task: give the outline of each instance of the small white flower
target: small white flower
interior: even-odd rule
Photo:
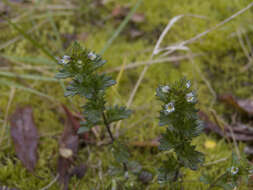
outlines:
[[[236,175],[238,173],[239,169],[239,168],[232,166],[230,170],[230,171],[232,175]]]
[[[170,89],[170,87],[166,85],[166,86],[161,87],[162,92],[164,93],[168,93]]]
[[[94,60],[95,60],[97,56],[96,55],[95,53],[91,52],[89,52],[88,57],[89,59],[93,61]]]
[[[194,95],[191,91],[190,93],[186,94],[186,98],[187,102],[194,102],[194,98],[195,100]]]
[[[60,59],[60,62],[65,65],[69,63],[71,59],[71,57],[69,56],[65,55],[61,58],[63,59]]]
[[[190,88],[191,86],[191,82],[189,80],[186,84],[186,88]]]
[[[77,62],[78,64],[82,64],[82,60],[78,60]]]
[[[174,103],[172,102],[169,103],[165,105],[165,111],[164,109],[165,114],[168,114],[174,111],[175,110]]]

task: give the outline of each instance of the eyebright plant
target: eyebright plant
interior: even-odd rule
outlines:
[[[201,153],[195,150],[195,146],[191,144],[193,138],[198,136],[202,132],[203,126],[199,119],[197,114],[198,110],[195,108],[197,101],[196,93],[191,90],[191,82],[183,78],[183,79],[171,85],[162,85],[157,88],[156,95],[162,103],[162,110],[160,111],[159,122],[160,127],[166,126],[166,132],[161,135],[159,150],[164,151],[170,151],[167,157],[159,171],[158,179],[160,183],[170,182],[171,184],[178,183],[180,182],[180,169],[184,167],[185,168],[189,168],[193,170],[197,170],[199,165],[201,165],[204,161],[204,155]]]
[[[123,164],[123,170],[118,168],[117,166],[112,168],[111,173],[115,176],[111,184],[112,188],[116,187],[119,183],[126,187],[132,188],[134,184],[132,179],[143,178],[144,180],[152,178],[152,174],[141,170],[141,166],[137,162],[129,161],[130,155],[125,144],[115,140],[110,128],[111,123],[130,117],[131,113],[126,107],[117,105],[113,106],[109,105],[105,98],[107,89],[117,83],[111,77],[98,71],[106,62],[97,54],[80,46],[78,43],[74,43],[70,51],[69,55],[65,55],[58,61],[61,68],[56,75],[57,78],[62,79],[70,78],[71,80],[66,89],[65,96],[73,96],[78,95],[86,99],[84,106],[82,106],[85,122],[81,122],[81,126],[79,133],[89,131],[93,126],[101,125],[105,126],[112,142],[111,149],[115,159],[118,163]],[[197,170],[200,165],[204,162],[204,155],[196,150],[195,146],[192,143],[193,138],[199,136],[203,129],[202,123],[198,118],[196,106],[197,100],[196,94],[191,88],[191,82],[184,78],[171,85],[161,85],[157,88],[156,93],[157,97],[162,103],[159,119],[159,126],[165,127],[165,131],[161,136],[159,150],[165,153],[166,160],[163,161],[162,166],[159,170],[158,182],[164,184],[168,183],[173,190],[182,189],[182,168],[188,168],[192,170]],[[207,173],[202,174],[200,181],[208,185],[210,189],[217,187],[221,187],[226,190],[236,187],[241,180],[247,181],[253,170],[247,164],[243,165],[241,161],[233,154],[232,164],[223,175],[215,179]]]
[[[241,186],[239,185],[245,184],[243,185],[248,185],[253,172],[251,164],[248,162],[247,158],[243,156],[244,157],[239,158],[233,151],[231,158],[232,157],[230,165],[225,172],[218,176],[214,177],[205,171],[203,173],[201,177],[200,176],[200,181],[205,184],[208,185],[208,190],[211,189],[219,187],[225,190],[238,189],[236,188]]]
[[[93,127],[97,125],[105,125],[110,137],[113,143],[114,138],[112,133],[110,129],[110,124],[112,123],[130,117],[131,111],[122,106],[114,105],[116,106],[109,106],[106,101],[105,97],[107,89],[117,83],[109,75],[101,74],[97,71],[107,62],[97,54],[82,47],[81,47],[76,41],[71,49],[70,55],[64,55],[59,61],[60,66],[62,67],[56,75],[57,78],[62,79],[70,78],[72,79],[66,89],[65,96],[70,96],[79,95],[87,100],[83,107],[83,115],[85,119],[85,122],[81,122],[81,127],[78,132],[81,133],[88,131]]]

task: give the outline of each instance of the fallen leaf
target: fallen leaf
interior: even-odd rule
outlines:
[[[208,115],[201,111],[198,112],[200,119],[204,121],[205,131],[206,133],[213,132],[214,132],[218,134],[223,137],[226,137],[232,139],[234,135],[235,140],[240,141],[249,142],[253,141],[253,133],[252,129],[251,129],[245,125],[238,123],[236,125],[232,126],[225,125],[224,124],[223,129],[215,123],[213,122],[209,119]],[[232,129],[232,133],[231,131]]]
[[[145,15],[142,13],[136,13],[132,16],[131,21],[133,21],[135,23],[143,23],[145,20]]]
[[[10,130],[12,139],[14,143],[15,151],[18,157],[26,168],[31,172],[33,171],[37,162],[37,152],[38,138],[38,134],[36,126],[34,122],[33,116],[33,112],[31,107],[23,107],[25,108],[20,108],[16,110],[14,114],[12,115],[10,120],[11,124],[11,126]]]
[[[230,94],[224,94],[220,96],[219,95],[219,100],[224,102],[233,107],[237,110],[243,113],[248,115],[249,116],[253,116],[253,100],[247,99],[237,99],[233,96]]]
[[[132,29],[134,28],[130,29],[129,34],[130,34],[130,38],[133,39],[135,39],[141,37],[144,33],[144,32],[137,29]]]
[[[126,6],[117,5],[113,10],[111,14],[114,18],[120,19],[124,19],[129,13],[130,12],[130,8]],[[143,23],[145,20],[145,15],[142,13],[134,13],[131,18],[131,22],[134,23]]]
[[[72,126],[72,129],[73,127],[75,133],[77,133],[79,128],[80,128],[80,124],[79,120],[83,120],[83,119],[80,115],[76,115],[72,114],[70,110],[64,105],[62,105],[62,106],[69,121]],[[81,134],[80,133],[80,137],[86,142],[90,142],[89,133],[90,132],[85,132]]]
[[[75,176],[79,179],[83,178],[87,170],[87,166],[83,164],[80,165],[75,167],[71,170],[70,174],[71,178],[73,176]]]
[[[123,7],[119,5],[117,5],[113,10],[111,14],[112,16],[117,18],[121,18],[125,17],[128,13],[130,9],[127,7]]]
[[[83,32],[77,35],[77,37],[78,41],[82,41],[82,42],[86,41],[89,35],[87,32]]]
[[[78,151],[79,138],[77,132],[78,128],[80,127],[78,122],[77,122],[73,116],[65,106],[63,106],[67,116],[67,119],[65,125],[64,130],[59,141],[59,155],[58,164],[59,182],[63,185],[63,189],[66,190],[68,189],[69,181],[71,176],[70,175],[70,169],[76,155]]]

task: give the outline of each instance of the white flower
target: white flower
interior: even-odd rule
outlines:
[[[65,65],[69,63],[71,59],[71,57],[66,55],[65,54],[61,60],[60,58],[60,62]]]
[[[189,80],[186,84],[186,88],[190,88],[191,86],[191,82]]]
[[[82,60],[78,60],[77,62],[78,64],[82,64]]]
[[[95,60],[97,56],[96,55],[95,53],[91,52],[89,52],[88,57],[89,59],[93,61],[94,60]]]
[[[172,102],[169,103],[165,105],[165,110],[164,111],[166,115],[174,111],[175,110],[174,103]]]
[[[161,87],[162,92],[164,93],[168,93],[170,89],[170,87],[166,85],[166,86]]]
[[[239,168],[232,166],[230,170],[230,171],[232,175],[236,175],[238,173],[239,169]]]
[[[190,93],[186,94],[186,98],[187,102],[194,102],[194,98],[195,100],[194,95],[191,91]]]

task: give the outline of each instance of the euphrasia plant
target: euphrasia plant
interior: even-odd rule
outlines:
[[[157,89],[156,94],[159,100],[162,101],[162,109],[160,112],[159,121],[160,119],[159,126],[167,126],[165,132],[162,136],[160,140],[160,144],[159,149],[162,151],[171,151],[167,156],[167,160],[165,160],[159,174],[158,179],[160,183],[164,182],[179,183],[180,181],[180,169],[184,167],[196,170],[200,164],[202,164],[204,160],[204,155],[201,153],[195,150],[195,146],[192,143],[193,138],[198,136],[202,132],[203,126],[198,118],[196,106],[197,98],[195,92],[191,90],[191,83],[184,78],[183,79],[169,86],[170,85],[159,86]]]
[[[97,125],[105,125],[112,142],[114,142],[114,138],[110,128],[110,124],[117,121],[130,117],[131,111],[122,106],[114,105],[116,106],[109,106],[105,99],[107,89],[117,83],[109,76],[105,74],[101,74],[97,71],[107,62],[97,54],[82,47],[76,42],[73,46],[71,50],[70,55],[64,55],[59,61],[59,63],[62,67],[56,75],[57,78],[61,79],[70,78],[72,79],[66,89],[65,96],[70,96],[79,95],[87,100],[83,107],[83,115],[86,121],[81,123],[81,127],[78,132],[81,133],[89,130],[93,127]]]

